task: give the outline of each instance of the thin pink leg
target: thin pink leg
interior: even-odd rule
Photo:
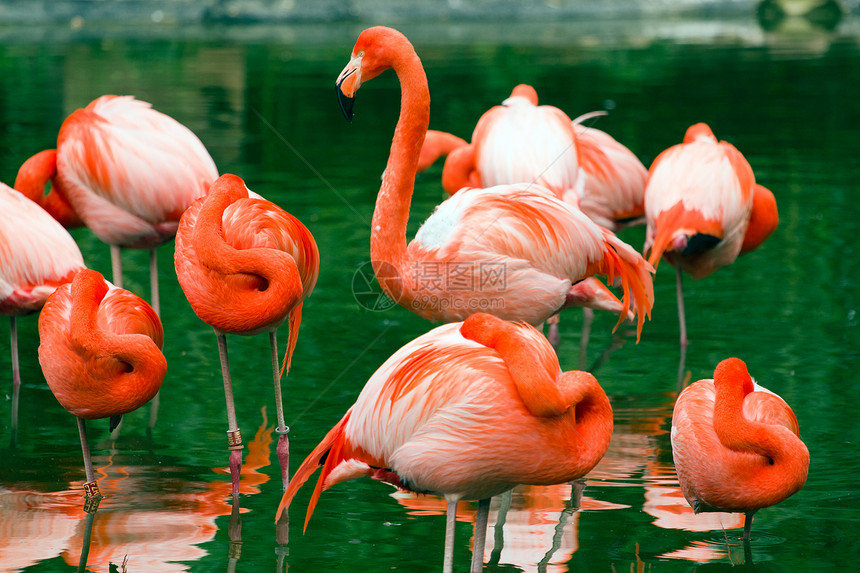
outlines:
[[[476,516],[472,559],[470,573],[480,573],[483,568],[483,561],[489,511],[491,498],[479,500]]]
[[[682,283],[682,272],[680,268],[676,268],[676,285],[677,295],[678,311],[680,327],[680,344],[682,348],[686,348],[688,344],[683,296]]]
[[[13,381],[12,393],[11,428],[11,444],[16,446],[17,438],[18,416],[18,410],[21,382],[18,351],[17,323],[16,318],[13,314],[10,318],[12,373]]]
[[[275,430],[279,437],[276,449],[276,453],[281,466],[283,490],[286,491],[289,481],[289,441],[288,437],[289,429],[285,423],[284,411],[282,398],[277,346],[276,331],[272,330],[270,334],[270,340],[272,364],[274,381],[275,399],[277,420],[278,424]]]
[[[239,484],[242,462],[242,450],[243,446],[240,432],[237,422],[231,380],[230,376],[225,333],[215,329],[217,338],[223,378],[228,422],[228,446],[230,450],[229,463],[232,482],[232,492],[233,496],[239,495]]]

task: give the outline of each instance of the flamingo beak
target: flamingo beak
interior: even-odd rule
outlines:
[[[361,83],[361,60],[364,52],[360,52],[358,55],[354,56],[343,70],[338,77],[336,82],[338,103],[344,116],[347,121],[351,122],[353,117],[354,96]]]
[[[586,307],[598,310],[604,310],[621,315],[624,311],[624,306],[620,300],[602,283],[594,277],[588,277],[572,286],[570,291],[567,296],[567,300],[565,306],[577,306]],[[626,318],[633,321],[634,316],[633,312],[628,310]]]

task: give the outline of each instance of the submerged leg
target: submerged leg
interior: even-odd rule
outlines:
[[[11,428],[11,445],[15,446],[17,439],[18,409],[21,381],[18,354],[17,325],[16,317],[13,314],[10,318],[12,373],[13,380],[12,393]]]
[[[86,481],[84,484],[85,498],[102,498],[95,478],[86,431],[85,422],[83,418],[77,418],[79,433],[82,449],[86,475]]]
[[[750,538],[751,527],[753,519],[754,512],[746,512],[745,515],[744,529],[742,538],[744,542],[749,542]]]
[[[479,501],[475,524],[473,551],[470,573],[481,573],[483,566],[483,560],[489,512],[491,498],[486,498]]]
[[[158,285],[157,252],[155,248],[150,250],[150,275],[151,297],[151,305],[156,314],[160,317],[160,298]],[[151,399],[150,408],[150,412],[149,429],[152,430],[156,424],[160,400],[160,391]]]
[[[232,492],[233,496],[239,495],[239,483],[242,461],[242,450],[243,446],[241,436],[236,417],[234,400],[230,375],[226,343],[226,337],[224,333],[216,329],[216,333],[223,377],[228,424],[227,434],[228,438],[228,447],[230,451],[229,461],[232,483]]]
[[[275,431],[279,436],[276,448],[277,456],[281,466],[283,490],[286,491],[288,485],[289,479],[288,473],[289,469],[289,444],[288,435],[289,429],[285,423],[278,358],[276,331],[272,330],[270,333],[270,341],[272,365],[274,380],[275,402],[276,408],[277,424]]]
[[[680,345],[682,349],[686,348],[688,344],[686,326],[684,305],[682,285],[682,272],[680,268],[676,268],[676,286],[678,311],[680,327]]]
[[[587,364],[587,351],[589,342],[591,325],[593,321],[594,313],[591,308],[583,307],[583,319],[579,357],[579,369],[584,370]]]
[[[448,498],[446,495],[447,505],[446,526],[445,545],[443,567],[443,573],[453,573],[453,568],[454,534],[455,533],[456,513],[458,498]]]
[[[123,288],[122,266],[121,255],[121,248],[117,245],[110,245],[112,272],[112,283],[119,288]]]

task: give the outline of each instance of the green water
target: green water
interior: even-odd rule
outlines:
[[[747,155],[759,181],[778,197],[780,229],[758,250],[686,289],[690,344],[685,367],[693,380],[710,377],[718,360],[733,355],[743,358],[758,381],[783,396],[794,409],[812,458],[807,485],[797,495],[756,515],[751,555],[745,555],[736,531],[685,517],[675,488],[668,434],[679,366],[673,269],[664,264],[655,279],[656,304],[638,345],[626,328],[612,335],[613,316],[596,315],[586,360],[613,401],[616,428],[609,454],[586,480],[580,512],[566,511],[571,487],[517,489],[501,528],[493,505],[487,571],[684,571],[743,567],[760,571],[852,571],[860,558],[856,375],[860,348],[856,180],[860,118],[860,22],[847,16],[831,31],[800,20],[765,30],[752,14],[747,20],[637,21],[403,25],[427,68],[432,98],[431,127],[467,137],[481,113],[506,97],[515,83],[532,83],[544,102],[577,114],[610,106],[612,113],[598,124],[649,164],[660,151],[680,141],[687,126],[702,120]],[[231,172],[302,220],[317,238],[322,262],[318,286],[305,305],[301,334],[284,394],[294,468],[350,406],[369,376],[396,349],[432,326],[400,307],[374,313],[357,304],[351,289],[354,274],[369,258],[369,220],[398,112],[399,88],[391,72],[362,87],[352,125],[342,120],[333,87],[362,25],[309,26],[0,29],[0,179],[11,184],[21,161],[53,144],[64,116],[104,93],[133,94],[187,124],[204,141],[222,172]],[[100,572],[128,557],[127,571],[438,571],[441,565],[444,519],[437,499],[393,496],[389,486],[368,480],[344,483],[325,493],[304,536],[301,517],[311,489],[300,493],[291,513],[288,545],[275,535],[274,514],[282,489],[274,453],[243,482],[240,545],[236,522],[230,528],[224,401],[214,334],[192,313],[177,283],[169,244],[159,251],[168,372],[154,429],[148,434],[149,406],[127,416],[119,440],[111,444],[105,422],[89,423],[93,452],[106,497],[94,519],[87,569]],[[75,423],[48,391],[37,361],[36,316],[19,320],[23,385],[18,443],[12,448],[7,399],[0,424],[0,570],[77,571],[86,525],[78,493],[84,475]],[[269,427],[274,417],[266,338],[233,338],[229,342],[239,423],[248,442],[267,411]],[[442,198],[438,167],[418,177],[410,234]],[[569,310],[562,321],[562,368],[579,367],[581,313]],[[74,231],[88,266],[109,274],[108,249],[87,230]],[[126,288],[148,297],[147,257],[134,251],[126,256]],[[456,571],[468,569],[473,510],[464,505],[457,529]],[[11,393],[9,352],[0,352],[4,396]],[[642,227],[621,233],[638,250],[645,238]]]

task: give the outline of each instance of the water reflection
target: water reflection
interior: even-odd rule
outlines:
[[[190,568],[180,562],[197,561],[208,553],[198,545],[214,539],[218,530],[216,518],[230,514],[228,530],[230,541],[228,556],[230,567],[234,567],[241,555],[241,512],[238,500],[228,503],[232,496],[228,468],[213,468],[219,479],[205,482],[170,481],[164,491],[147,488],[136,476],[147,473],[147,468],[114,464],[112,453],[96,470],[98,484],[104,498],[94,503],[81,500],[82,481],[72,481],[64,491],[47,493],[29,490],[0,490],[0,570],[19,570],[57,557],[82,571],[110,572],[111,568],[128,560],[130,571],[181,572]],[[248,446],[248,453],[242,471],[240,493],[246,496],[260,493],[260,486],[269,480],[269,476],[259,470],[269,466],[273,426],[267,426],[266,409],[262,408],[262,422]]]

